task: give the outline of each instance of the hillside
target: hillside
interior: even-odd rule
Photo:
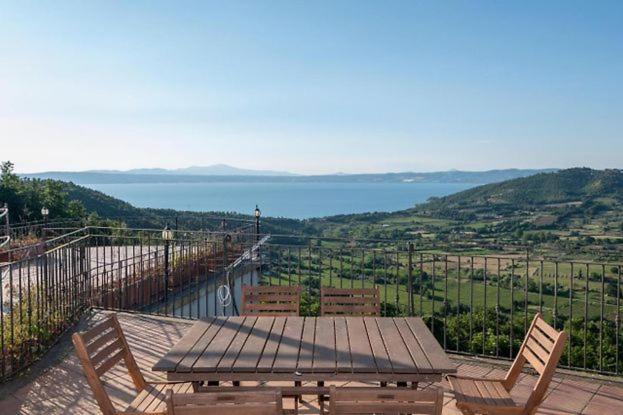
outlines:
[[[80,202],[87,212],[94,213],[101,217],[121,221],[131,227],[162,228],[167,223],[173,226],[177,223],[180,229],[196,230],[201,229],[218,229],[221,225],[221,218],[227,218],[231,221],[227,227],[234,227],[242,224],[238,220],[248,221],[252,220],[252,216],[229,212],[208,212],[178,211],[170,209],[137,208],[128,203],[94,190],[68,182],[58,182],[63,184],[63,190],[66,194],[68,199]],[[300,232],[306,227],[302,222],[290,219],[274,218],[262,218],[263,232],[281,233]]]
[[[492,204],[521,206],[522,207],[558,203],[566,203],[580,201],[585,201],[596,198],[613,198],[619,201],[623,201],[623,170],[594,170],[587,168],[574,168],[552,173],[542,173],[527,177],[481,186],[441,198],[437,198],[420,207],[422,209],[433,210],[441,208],[475,206]]]
[[[333,237],[358,238],[394,238],[415,240],[420,249],[461,250],[477,253],[492,252],[524,252],[528,249],[547,255],[563,256],[567,254],[580,255],[593,258],[622,260],[623,256],[623,170],[594,170],[586,168],[574,168],[551,173],[545,173],[477,187],[441,198],[436,198],[407,210],[390,213],[372,213],[329,217],[316,220],[311,223],[324,235]]]

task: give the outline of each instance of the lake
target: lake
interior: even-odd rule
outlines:
[[[137,207],[168,208],[179,210],[204,211],[224,211],[251,214],[257,203],[265,216],[295,218],[300,219],[333,215],[379,211],[386,212],[407,209],[434,196],[444,196],[476,186],[476,184],[454,183],[338,183],[316,182],[292,183],[262,182],[258,183],[240,182],[213,182],[209,183],[137,183],[84,185],[130,203]]]

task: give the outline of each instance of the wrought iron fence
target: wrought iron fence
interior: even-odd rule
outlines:
[[[256,236],[247,232],[249,228],[245,226],[226,233],[174,231],[173,241],[163,241],[162,230],[87,227],[73,230],[45,240],[41,239],[21,252],[20,259],[0,263],[1,288],[0,293],[0,381],[6,380],[28,366],[57,341],[61,334],[69,327],[90,307],[100,307],[109,309],[158,313],[196,318],[200,313],[207,314],[207,308],[189,311],[183,304],[209,282],[217,285],[217,277],[223,277],[225,268],[240,257],[245,247],[255,242]]]
[[[505,256],[489,256],[418,251],[413,243],[401,243],[365,241],[356,242],[278,237],[262,246],[261,284],[295,284],[303,286],[303,313],[316,316],[319,311],[319,291],[321,286],[346,287],[379,287],[382,300],[381,310],[384,315],[421,315],[443,347],[450,352],[507,359],[513,359],[517,353],[534,313],[539,312],[556,328],[567,330],[570,336],[561,365],[569,368],[621,375],[623,352],[621,345],[621,281],[622,265],[590,262],[564,261],[533,257],[528,253]]]
[[[396,241],[350,241],[274,235],[269,239],[256,234],[253,226],[227,232],[198,232],[176,231],[172,241],[164,241],[159,230],[91,227],[65,235],[54,246],[32,257],[0,266],[3,278],[0,342],[2,349],[0,368],[3,380],[24,367],[53,343],[60,333],[88,307],[159,314],[193,319],[211,315],[238,314],[241,287],[246,284],[299,285],[303,287],[302,314],[318,315],[320,287],[378,287],[381,293],[383,315],[421,315],[443,347],[451,352],[507,359],[515,357],[534,312],[539,312],[558,329],[567,329],[570,337],[561,365],[565,367],[608,374],[623,374],[621,338],[621,264],[565,261],[534,257],[526,253],[507,256],[491,256],[419,251],[413,243]]]

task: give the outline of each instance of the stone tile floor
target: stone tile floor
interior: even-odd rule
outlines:
[[[72,346],[68,335],[26,374],[0,387],[0,415],[24,414],[100,414],[99,409],[92,395]],[[557,373],[538,414],[623,414],[623,383],[608,379],[582,377],[569,373]],[[177,341],[193,323],[185,320],[135,314],[119,313],[119,319],[137,361],[148,381],[162,380],[162,375],[150,371],[151,365]],[[133,387],[122,366],[118,366],[106,375],[107,387],[114,405],[121,411],[131,401],[135,393]],[[460,374],[475,376],[502,376],[507,368],[504,363],[484,361],[470,358],[454,357]],[[512,395],[518,401],[525,401],[536,378],[529,374],[523,374]],[[447,415],[461,414],[455,407],[455,401],[445,381],[440,384],[420,384],[420,387],[440,386],[446,389],[443,413]],[[307,395],[298,410],[303,414],[319,414],[317,398]],[[78,325],[78,330],[83,330],[105,316],[106,312],[96,311]],[[285,399],[284,408],[293,408],[293,399]]]

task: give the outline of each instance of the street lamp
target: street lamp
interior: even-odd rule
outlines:
[[[46,222],[49,215],[49,209],[45,206],[41,208],[41,215]]]
[[[256,239],[258,243],[260,239],[260,222],[261,212],[257,204],[254,211],[255,220],[256,232]]]
[[[164,286],[165,294],[164,292],[165,302],[165,311],[167,306],[168,293],[169,289],[169,246],[174,237],[173,231],[169,228],[168,222],[162,232],[162,238],[164,241]]]

